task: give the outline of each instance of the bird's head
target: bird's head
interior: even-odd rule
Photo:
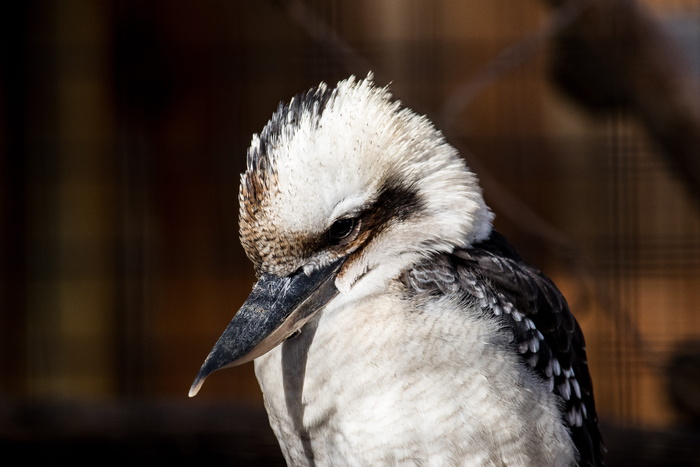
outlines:
[[[254,135],[248,152],[247,169],[242,176],[239,196],[241,243],[260,277],[247,301],[235,316],[205,362],[189,393],[194,396],[206,376],[217,369],[250,361],[278,345],[333,299],[357,299],[382,289],[404,269],[427,255],[449,251],[489,237],[493,216],[485,204],[477,180],[457,152],[427,118],[418,115],[393,100],[387,89],[375,86],[371,76],[364,80],[346,79],[332,89],[323,84],[281,105],[259,135]]]

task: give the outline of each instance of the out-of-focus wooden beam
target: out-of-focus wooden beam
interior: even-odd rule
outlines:
[[[604,112],[623,107],[629,108],[640,120],[665,154],[670,165],[685,183],[696,200],[700,202],[700,83],[694,80],[681,52],[662,27],[639,3],[633,0],[594,0],[571,26],[563,30],[556,39],[552,66],[553,78],[557,85],[582,106],[594,112]],[[583,0],[545,0],[551,7],[559,7],[567,1],[587,1]]]

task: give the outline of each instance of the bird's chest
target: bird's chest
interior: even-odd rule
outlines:
[[[456,459],[463,465],[486,464],[504,465],[502,447],[509,449],[531,435],[525,424],[533,423],[547,426],[553,436],[561,438],[561,422],[548,419],[557,416],[553,401],[521,387],[531,382],[515,370],[513,359],[505,358],[493,342],[497,330],[485,321],[449,311],[420,307],[394,299],[382,298],[358,307],[329,310],[307,325],[299,336],[287,341],[254,362],[272,426],[288,461],[295,465],[306,465],[312,458],[317,465],[392,465],[447,462]],[[516,455],[510,465],[522,465],[527,460]],[[526,411],[528,419],[524,424],[518,416]],[[544,406],[544,410],[533,411],[532,407]]]

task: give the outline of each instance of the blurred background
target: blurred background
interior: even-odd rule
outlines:
[[[237,190],[251,134],[261,130],[279,102],[322,81],[333,83],[352,74],[364,77],[369,71],[407,105],[433,119],[479,175],[499,230],[560,286],[585,331],[599,414],[612,465],[700,465],[700,0],[490,0],[300,0],[171,2],[166,0],[35,0],[1,3],[0,24],[0,444],[5,455],[48,464],[111,464],[283,465],[250,364],[215,373],[193,400],[186,393],[205,356],[253,285],[253,271],[237,240]]]

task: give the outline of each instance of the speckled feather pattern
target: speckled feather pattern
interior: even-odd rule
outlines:
[[[404,279],[413,291],[437,295],[459,295],[467,297],[480,308],[489,312],[488,318],[497,320],[512,349],[521,356],[521,363],[532,369],[546,383],[548,391],[555,393],[564,401],[563,416],[582,459],[582,465],[601,465],[600,451],[604,449],[598,428],[592,384],[587,366],[584,336],[564,298],[554,284],[538,270],[526,263],[499,233],[494,232],[489,239],[470,248],[459,250],[450,255],[441,255],[416,265],[405,272]]]

